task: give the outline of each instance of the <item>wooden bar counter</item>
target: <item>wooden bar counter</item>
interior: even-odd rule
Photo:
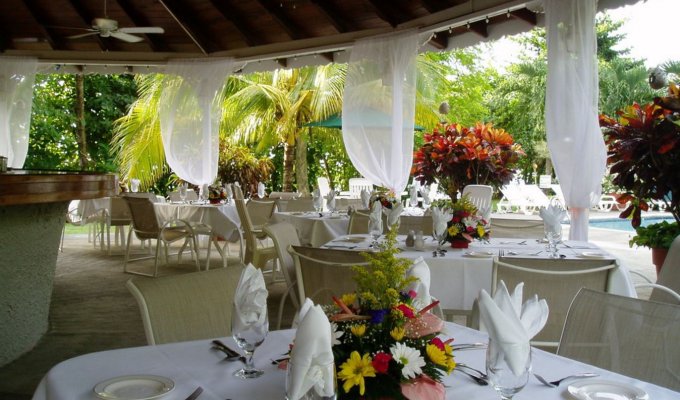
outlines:
[[[52,287],[61,235],[69,202],[75,199],[88,199],[116,195],[117,175],[111,174],[47,171],[11,170],[0,174],[0,366],[7,364],[33,348],[47,330]]]

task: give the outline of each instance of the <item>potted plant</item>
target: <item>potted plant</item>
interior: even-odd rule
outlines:
[[[652,249],[652,262],[656,267],[657,274],[659,273],[671,244],[676,237],[680,234],[680,226],[677,222],[669,224],[666,220],[661,222],[647,226],[640,226],[636,228],[636,235],[629,242],[631,247],[634,245],[648,247]]]
[[[635,104],[617,112],[618,118],[601,115],[600,122],[608,149],[608,163],[613,176],[612,183],[625,191],[617,200],[622,204],[629,202],[627,207],[620,213],[620,218],[630,218],[632,226],[636,229],[637,236],[630,241],[630,245],[646,246],[653,249],[657,246],[668,249],[673,238],[679,234],[680,210],[680,153],[680,91],[674,84],[670,84],[668,96],[656,98],[653,103],[643,105]],[[672,214],[676,222],[654,224],[641,228],[641,212],[649,210],[651,202],[663,204],[666,211]]]
[[[425,143],[414,153],[414,161],[411,173],[421,184],[428,185],[437,181],[451,199],[455,203],[461,190],[468,184],[481,184],[490,185],[497,188],[510,182],[514,175],[514,167],[518,160],[520,155],[524,154],[519,144],[515,143],[511,135],[503,129],[493,127],[491,123],[478,123],[472,127],[464,127],[459,124],[440,124],[431,134],[424,134]]]

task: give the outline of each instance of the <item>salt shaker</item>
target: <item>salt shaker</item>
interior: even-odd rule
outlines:
[[[415,234],[414,230],[410,230],[407,235],[405,242],[406,247],[414,247],[415,243]]]
[[[418,232],[415,239],[414,244],[416,250],[423,250],[424,248],[424,244],[423,233],[422,231],[418,231]]]

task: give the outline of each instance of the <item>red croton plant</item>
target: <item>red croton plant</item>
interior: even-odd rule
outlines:
[[[511,135],[503,129],[493,127],[491,123],[484,124],[478,123],[472,127],[464,127],[459,124],[454,123],[446,125],[443,124],[434,129],[432,133],[424,135],[425,144],[414,153],[414,162],[411,173],[421,184],[429,185],[437,180],[454,202],[458,199],[458,194],[461,189],[468,184],[484,184],[498,187],[507,184],[514,176],[514,167],[520,156],[524,154],[519,144],[515,143]]]
[[[657,200],[665,203],[667,211],[673,214],[676,221],[680,220],[680,89],[671,83],[668,96],[657,98],[651,103],[643,105],[635,104],[617,112],[619,118],[612,118],[605,115],[600,115],[600,122],[608,149],[608,162],[613,179],[611,183],[627,191],[618,199],[622,203],[630,202],[628,207],[620,214],[620,218],[631,218],[633,227],[639,227],[641,222],[641,212],[649,209],[648,200]]]

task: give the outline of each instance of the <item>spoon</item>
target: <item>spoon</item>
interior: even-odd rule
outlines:
[[[472,379],[478,384],[482,386],[486,386],[488,385],[488,381],[487,380],[483,378],[470,373],[467,370],[456,368],[460,365],[456,365],[458,366],[454,369],[454,371],[458,371],[466,375]]]
[[[539,374],[534,373],[533,375],[542,383],[545,385],[553,388],[558,387],[561,382],[565,380],[577,378],[583,378],[596,377],[600,375],[593,373],[583,373],[571,375],[565,377],[557,380],[552,381],[548,381]]]

